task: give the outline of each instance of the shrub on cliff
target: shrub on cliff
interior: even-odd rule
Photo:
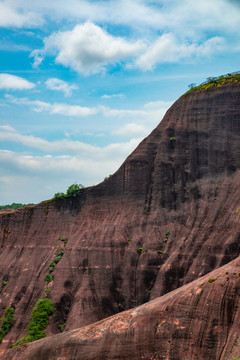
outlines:
[[[62,200],[68,198],[68,199],[72,199],[76,197],[80,194],[85,191],[85,187],[81,184],[76,184],[76,183],[69,186],[66,192],[66,194],[61,192],[56,193],[53,198],[53,200]]]
[[[12,321],[14,316],[14,308],[10,306],[6,308],[4,312],[5,315],[4,318],[0,319],[2,323],[1,327],[0,328],[0,343],[1,343],[5,335],[9,332],[12,325]]]
[[[47,298],[43,298],[37,302],[36,305],[32,311],[31,316],[31,320],[28,327],[28,331],[27,336],[21,339],[11,347],[15,347],[21,344],[25,341],[26,342],[31,342],[42,338],[46,336],[44,330],[47,326],[49,322],[49,318],[55,311],[55,309],[52,302]]]
[[[45,298],[43,298],[37,302],[31,314],[32,319],[29,325],[28,330],[28,334],[26,338],[26,342],[29,342],[45,337],[45,332],[43,331],[46,327],[47,326],[49,321],[49,317],[55,312],[55,309],[52,303],[49,299]]]

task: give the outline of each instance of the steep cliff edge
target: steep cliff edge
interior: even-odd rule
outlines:
[[[46,283],[45,278],[50,266],[61,250],[65,253],[51,274],[53,279],[48,285],[50,297],[57,309],[47,329],[47,335],[59,333],[59,325],[66,323],[64,331],[78,328],[139,305],[172,291],[237,258],[240,252],[240,189],[239,185],[240,167],[240,83],[233,84],[229,83],[206,91],[188,93],[178,100],[169,110],[160,124],[137,148],[126,160],[117,172],[104,182],[86,191],[76,199],[63,202],[45,202],[0,216],[1,231],[0,236],[0,276],[7,284],[2,286],[0,294],[0,317],[8,305],[15,306],[15,321],[13,327],[0,346],[2,351],[25,334],[31,311],[37,300],[45,296]],[[66,244],[58,238],[68,239]]]

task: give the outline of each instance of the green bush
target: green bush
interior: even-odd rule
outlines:
[[[64,193],[62,193],[58,192],[58,193],[55,194],[53,198],[55,200],[62,200],[67,197],[66,196]]]
[[[61,192],[55,194],[53,198],[53,200],[63,200],[67,198],[70,199],[72,199],[76,197],[80,194],[86,190],[84,186],[81,184],[76,184],[76,183],[69,186],[66,192],[66,194]]]
[[[60,242],[61,241],[66,245],[68,241],[68,238],[59,238]]]
[[[59,253],[58,251],[58,254],[54,261],[50,263],[50,265],[49,272],[52,273],[55,267],[61,259],[64,254],[64,252],[62,249]],[[47,281],[46,278],[45,280]],[[51,276],[50,274],[49,276]],[[47,278],[47,275],[46,276]]]
[[[47,274],[45,278],[45,280],[48,284],[49,283],[52,281],[52,276],[48,274]]]
[[[111,174],[103,179],[105,180],[103,181],[105,181],[112,176]]]
[[[14,308],[10,306],[6,308],[4,312],[5,315],[4,318],[2,318],[0,319],[2,323],[1,327],[0,328],[0,343],[1,343],[4,337],[10,330],[12,325],[12,321],[14,316]]]
[[[56,265],[61,259],[64,254],[64,251],[61,250],[58,254],[55,260],[54,261]]]
[[[2,285],[5,286],[8,284],[8,281],[2,281]]]
[[[66,321],[64,324],[60,325],[59,326],[60,331],[62,332],[64,329],[66,325]]]
[[[211,283],[215,281],[216,281],[217,278],[211,278],[207,280],[209,281],[207,282]]]
[[[165,233],[166,236],[169,236],[171,233],[168,229]]]
[[[32,319],[29,324],[28,329],[27,336],[21,339],[16,343],[12,346],[14,347],[24,342],[31,342],[42,338],[46,336],[44,330],[47,326],[49,322],[49,317],[54,313],[56,309],[54,308],[53,304],[49,299],[44,297],[44,298],[38,301],[31,314],[31,319]]]
[[[51,262],[50,265],[49,272],[52,273],[56,265],[56,263],[55,262]]]
[[[50,295],[50,291],[47,287],[45,290],[45,292],[47,296]]]
[[[157,250],[157,253],[159,254],[163,254],[165,253],[161,250]]]
[[[171,142],[177,141],[176,140],[176,138],[174,137],[172,137],[168,140]]]

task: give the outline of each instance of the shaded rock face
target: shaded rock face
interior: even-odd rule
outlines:
[[[240,316],[240,260],[238,259],[193,282],[152,301],[140,306],[83,328],[70,331],[44,339],[35,342],[19,349],[10,350],[1,360],[96,360],[131,359],[136,360],[143,359],[147,360],[151,359],[158,360],[168,359],[181,360],[229,360],[239,356],[240,350],[239,328]]]
[[[47,335],[59,333],[59,326],[66,322],[65,331],[78,328],[139,305],[170,292],[237,258],[240,252],[240,189],[239,185],[240,167],[240,84],[229,84],[203,92],[196,92],[183,96],[169,110],[160,124],[137,148],[126,160],[117,172],[103,183],[89,189],[72,201],[58,202],[45,202],[0,215],[0,279],[9,283],[0,289],[0,317],[8,305],[15,306],[15,323],[0,347],[1,352],[25,334],[31,311],[36,302],[45,295],[46,284],[45,277],[49,270],[50,263],[55,259],[60,250],[64,250],[64,255],[51,274],[54,280],[49,283],[50,297],[57,310],[53,316],[47,329]],[[68,238],[65,245],[59,238]],[[169,359],[178,359],[169,353]]]

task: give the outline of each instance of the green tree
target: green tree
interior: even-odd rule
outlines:
[[[59,192],[54,195],[53,199],[56,200],[62,200],[66,198],[71,199],[76,197],[80,194],[85,191],[85,187],[81,184],[76,184],[76,183],[69,186],[66,192],[66,194],[62,192]]]

